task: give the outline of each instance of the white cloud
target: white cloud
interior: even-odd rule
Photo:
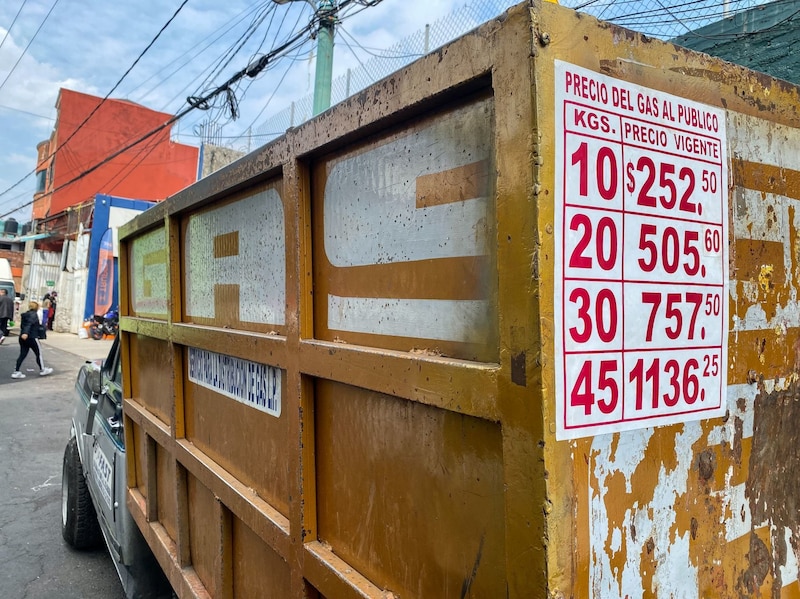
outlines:
[[[181,4],[182,0],[142,0],[114,3],[103,0],[58,3],[47,23],[41,23],[52,6],[52,0],[28,0],[0,51],[0,82],[21,55],[20,64],[0,93],[0,193],[35,167],[36,144],[48,137],[54,124],[56,99],[60,87],[104,97]],[[304,1],[282,6],[248,0],[191,0],[111,96],[131,100],[155,110],[176,113],[186,107],[186,95],[212,90],[248,63],[256,54],[270,51],[276,39],[283,40],[308,23],[313,11]],[[357,46],[382,50],[441,18],[463,4],[465,0],[386,0],[344,20],[343,28],[358,40],[358,45],[339,33],[335,48],[334,77],[369,60],[372,56]],[[243,79],[236,92],[241,118],[225,127],[221,134],[225,136],[240,134],[252,123],[257,127],[274,114],[313,91],[314,67],[306,60],[314,42],[308,41],[297,56],[282,59],[255,80]],[[195,124],[214,119],[221,125],[227,122],[218,109],[205,112],[195,111],[178,125],[185,141],[198,141],[189,134]],[[261,8],[273,11],[228,65],[221,66],[232,47],[236,46]],[[0,2],[0,25],[8,28],[20,6],[19,2]],[[16,196],[19,188],[0,198],[0,213],[9,196]],[[217,66],[220,73],[203,87],[208,75]],[[35,33],[36,38],[22,55]]]

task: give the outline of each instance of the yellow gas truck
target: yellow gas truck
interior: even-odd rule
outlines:
[[[800,94],[794,85],[591,18],[551,3],[534,1],[518,5],[138,216],[120,234],[121,373],[128,489],[116,502],[126,505],[180,598],[585,599],[799,597],[800,493],[798,370],[800,245]]]

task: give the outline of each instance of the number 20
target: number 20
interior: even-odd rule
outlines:
[[[616,225],[610,217],[601,217],[597,223],[595,239],[595,254],[599,267],[606,271],[612,270],[617,262],[618,240]],[[570,221],[570,230],[575,231],[582,229],[582,233],[570,257],[569,266],[573,268],[580,268],[589,269],[593,268],[593,261],[591,255],[584,255],[593,237],[593,221],[585,214],[579,213],[574,215]]]

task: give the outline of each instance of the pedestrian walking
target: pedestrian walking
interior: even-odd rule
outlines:
[[[53,332],[53,325],[56,311],[57,303],[57,292],[53,291],[51,295],[51,302],[49,314],[47,324],[47,329]]]
[[[21,365],[27,356],[29,351],[33,351],[38,366],[40,370],[40,376],[46,376],[53,372],[53,369],[44,365],[39,340],[44,334],[44,326],[40,324],[38,314],[39,304],[35,301],[31,301],[28,306],[28,311],[22,314],[20,320],[20,336],[19,340],[20,348],[20,353],[17,359],[15,370],[10,377],[18,380],[27,376],[20,371]]]
[[[43,328],[44,332],[40,338],[46,338],[46,332],[48,327],[51,304],[51,296],[48,292],[43,298],[42,303],[42,311],[41,324]]]
[[[0,345],[4,342],[5,338],[9,335],[8,324],[9,320],[14,318],[14,299],[9,296],[6,289],[2,289],[0,289]]]

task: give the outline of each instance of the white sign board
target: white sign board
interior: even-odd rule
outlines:
[[[567,439],[725,415],[728,315],[728,183],[725,117],[723,110],[602,75],[561,61],[555,61],[556,101],[555,320],[556,438]]]
[[[282,408],[281,370],[275,367],[205,350],[188,347],[188,379],[194,383],[276,417],[280,417]]]

